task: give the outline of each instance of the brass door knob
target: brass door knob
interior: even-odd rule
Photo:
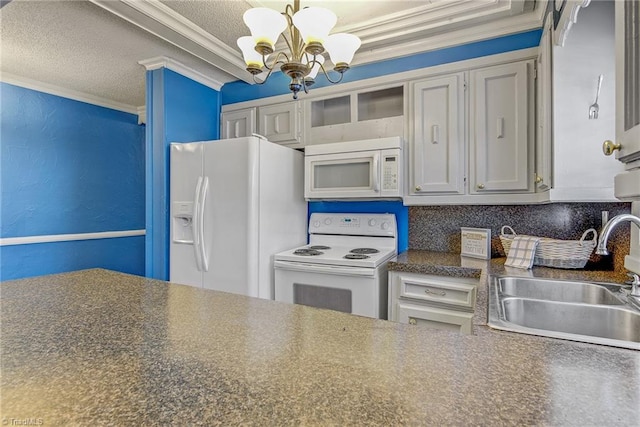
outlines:
[[[415,187],[415,191],[420,191],[422,190],[421,185],[420,187],[419,185]]]
[[[606,140],[603,144],[602,148],[605,156],[609,156],[613,154],[614,152],[615,151],[620,149],[621,145],[613,142],[609,140]]]
[[[477,189],[481,189],[480,190],[485,188],[485,185],[483,184],[477,184]]]

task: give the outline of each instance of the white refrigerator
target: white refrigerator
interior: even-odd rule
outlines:
[[[187,285],[269,299],[274,299],[274,282],[273,255],[277,253],[306,243],[307,205],[303,195],[304,178],[302,153],[257,137],[245,137],[232,139],[186,143],[172,143],[170,161],[170,281]]]

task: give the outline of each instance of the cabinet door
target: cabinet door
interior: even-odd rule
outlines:
[[[615,157],[628,164],[627,169],[640,168],[640,3],[636,1],[615,2],[615,16],[616,70],[616,138],[621,147]]]
[[[424,80],[412,85],[413,101],[413,180],[410,192],[414,194],[437,193],[464,194],[464,73],[458,73],[449,76]]]
[[[475,70],[471,71],[470,134],[471,144],[470,173],[470,192],[475,194],[490,192],[530,192],[532,185],[531,163],[533,159],[529,123],[531,92],[529,75],[533,65],[532,61],[527,61]]]
[[[472,334],[472,324],[473,314],[425,306],[420,306],[397,302],[398,321],[401,323],[426,326],[435,329],[454,331],[466,334]]]
[[[221,116],[222,126],[221,139],[226,139],[250,136],[256,132],[256,108],[249,108],[240,110],[227,112],[223,112]]]
[[[301,103],[293,101],[285,103],[266,106],[258,108],[259,124],[259,133],[264,136],[270,141],[285,144],[299,143],[301,141],[300,128],[300,123]]]
[[[537,74],[536,96],[537,94],[536,113],[536,150],[535,183],[537,191],[545,191],[550,189],[552,185],[552,119],[553,115],[552,88],[552,42],[551,31],[553,19],[551,13],[547,16],[540,43],[539,53],[536,64]]]

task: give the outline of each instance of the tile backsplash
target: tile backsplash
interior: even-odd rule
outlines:
[[[490,228],[492,232],[492,257],[505,256],[499,238],[501,227],[507,225],[511,226],[517,234],[525,234],[567,240],[578,240],[587,229],[594,228],[599,231],[602,226],[602,211],[608,211],[610,218],[618,214],[630,212],[630,203],[556,203],[543,205],[461,206],[413,206],[409,208],[409,249],[459,253],[461,244],[460,227]],[[611,255],[606,257],[593,256],[585,268],[623,270],[624,256],[629,253],[630,224],[621,224],[612,234],[608,245]]]

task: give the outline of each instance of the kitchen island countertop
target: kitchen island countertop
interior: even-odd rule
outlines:
[[[636,425],[640,415],[640,353],[636,351],[495,331],[480,325],[468,336],[307,307],[194,288],[98,269],[0,283],[1,363],[0,401],[3,421],[39,420],[42,425],[79,424],[281,425]]]

